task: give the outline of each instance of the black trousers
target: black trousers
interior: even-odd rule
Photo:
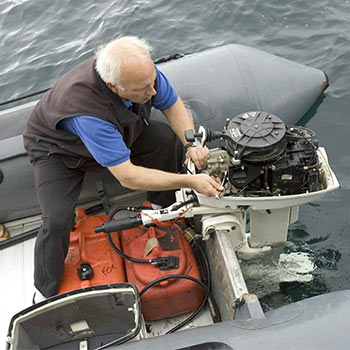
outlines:
[[[82,166],[71,166],[71,160],[61,155],[51,155],[47,157],[41,157],[35,160],[34,166],[36,189],[42,213],[43,224],[38,234],[34,249],[34,283],[36,287],[46,298],[57,294],[60,282],[64,272],[64,262],[69,246],[70,232],[74,225],[74,211],[80,194],[85,173],[91,170],[104,170],[101,166],[93,169]],[[156,121],[150,121],[149,125],[131,147],[131,161],[136,165],[172,172],[179,172],[179,154],[181,154],[181,146],[175,135],[167,124]],[[148,199],[153,203],[167,206],[174,202],[174,191],[166,191],[164,192],[148,192]]]

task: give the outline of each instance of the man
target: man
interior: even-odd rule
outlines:
[[[193,175],[177,174],[175,145],[176,137],[186,146],[186,158],[191,158],[199,170],[204,166],[209,153],[208,148],[188,146],[184,136],[184,130],[195,128],[184,105],[167,79],[151,61],[149,44],[135,37],[123,37],[109,43],[98,51],[96,55],[80,64],[64,75],[36,106],[28,120],[24,136],[24,144],[34,166],[37,193],[42,212],[43,223],[36,240],[34,266],[34,283],[39,292],[45,297],[49,297],[57,293],[64,270],[64,262],[68,249],[70,232],[73,226],[74,211],[80,192],[85,172],[98,169],[107,168],[123,186],[131,189],[149,191],[149,200],[156,205],[166,206],[174,202],[174,189],[190,187],[207,196],[215,196],[223,190],[218,180],[203,174]],[[149,120],[151,106],[160,109],[167,119],[170,127],[165,123]]]

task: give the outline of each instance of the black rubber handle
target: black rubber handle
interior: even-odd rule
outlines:
[[[100,226],[95,227],[94,229],[95,233],[105,232],[106,233],[124,230],[142,225],[142,220],[141,216],[135,216],[131,217],[127,217],[112,221],[106,223]]]

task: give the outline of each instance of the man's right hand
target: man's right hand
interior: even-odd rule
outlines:
[[[209,150],[205,145],[204,147],[200,146],[191,146],[187,151],[185,157],[186,157],[185,164],[187,167],[189,160],[190,159],[191,159],[197,169],[200,170],[205,169],[207,166],[207,162],[209,158],[210,154]]]
[[[221,197],[224,195],[224,188],[221,184],[221,182],[219,178],[215,178],[206,174],[197,174],[191,176],[191,183],[192,181],[191,187],[198,192],[202,193],[203,194],[208,197],[213,197],[217,195]]]

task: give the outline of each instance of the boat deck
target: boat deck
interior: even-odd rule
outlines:
[[[0,274],[1,278],[0,289],[0,308],[1,312],[0,323],[0,343],[5,341],[7,334],[10,321],[13,315],[31,305],[34,292],[34,282],[33,278],[34,266],[34,251],[35,237],[5,248],[0,251]],[[29,218],[18,220],[4,225],[12,237],[19,235],[24,232],[39,227],[41,223],[41,216],[34,216]],[[151,323],[149,337],[160,335],[172,328],[186,318],[189,314],[187,314],[162,321],[156,321]],[[139,192],[135,192],[114,198],[110,202],[112,208],[119,206],[132,205],[139,205],[146,200],[145,193]],[[212,320],[209,310],[204,310],[195,319],[182,329],[211,324]],[[97,201],[86,205],[82,205],[83,208],[91,207],[99,203]]]
[[[1,278],[0,289],[0,306],[1,310],[0,325],[0,332],[1,344],[6,338],[9,324],[12,316],[23,309],[32,305],[32,299],[34,291],[33,280],[33,271],[34,267],[33,260],[33,253],[35,238],[28,240],[2,250],[0,254],[0,274]]]

